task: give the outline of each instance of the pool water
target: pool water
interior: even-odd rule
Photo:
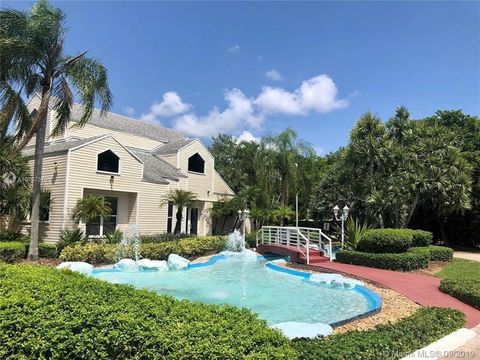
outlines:
[[[232,256],[220,259],[209,266],[195,265],[187,270],[171,271],[142,271],[94,270],[93,277],[115,283],[131,284],[135,287],[148,289],[180,299],[186,299],[211,304],[227,304],[250,309],[264,319],[271,325],[284,322],[328,323],[330,324],[355,317],[371,310],[371,302],[357,287],[350,289],[309,281],[307,277],[276,271],[265,266],[267,261],[264,257],[246,258]]]

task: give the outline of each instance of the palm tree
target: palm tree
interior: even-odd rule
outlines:
[[[181,232],[181,224],[183,216],[183,209],[187,207],[191,207],[198,199],[196,195],[192,192],[186,190],[176,189],[170,191],[164,195],[161,202],[161,206],[166,204],[171,203],[177,207],[176,219],[176,223],[174,231],[177,234]]]
[[[294,129],[288,128],[276,136],[268,136],[262,139],[262,142],[258,150],[255,161],[256,163],[257,177],[262,181],[261,184],[267,193],[274,194],[274,186],[279,187],[280,199],[282,205],[287,207],[289,200],[289,194],[293,191],[298,190],[298,165],[300,156],[314,155],[313,149],[305,143],[298,139],[297,134]]]
[[[0,35],[2,40],[0,44],[0,65],[6,65],[4,71],[0,72],[0,97],[3,101],[1,111],[1,129],[2,133],[10,122],[7,117],[12,115],[17,131],[17,148],[21,149],[36,135],[31,222],[31,240],[28,255],[29,260],[38,260],[38,233],[43,155],[45,142],[48,108],[51,103],[57,115],[52,135],[62,134],[70,120],[70,114],[74,99],[73,90],[77,93],[84,108],[82,116],[77,125],[82,126],[90,119],[96,102],[101,104],[102,113],[108,110],[112,101],[107,79],[107,72],[104,66],[96,60],[85,56],[86,52],[71,56],[64,54],[65,16],[61,10],[53,7],[45,0],[40,0],[32,8],[30,12],[23,12],[10,9],[0,11]],[[20,94],[30,97],[35,93],[41,93],[40,105],[36,112],[27,117],[28,112]],[[15,92],[16,87],[21,90]]]
[[[295,216],[295,212],[291,207],[287,206],[282,206],[280,205],[272,211],[272,215],[275,220],[280,222],[280,226],[283,226],[285,220],[290,220]]]
[[[78,200],[72,214],[73,219],[78,221],[82,220],[86,223],[93,221],[101,217],[104,218],[110,215],[111,211],[110,204],[102,197],[97,197],[92,195],[88,195],[83,198]]]

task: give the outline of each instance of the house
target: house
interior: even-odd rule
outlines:
[[[82,105],[74,104],[71,115],[72,124],[62,136],[50,137],[56,115],[52,107],[48,110],[47,137],[43,162],[42,187],[50,193],[51,205],[48,213],[41,215],[40,236],[44,242],[58,242],[61,229],[73,229],[80,226],[88,236],[102,236],[116,229],[124,229],[130,224],[137,224],[141,234],[164,233],[172,232],[175,227],[176,208],[171,204],[162,204],[162,198],[169,190],[182,189],[194,192],[198,199],[193,207],[184,209],[181,232],[202,235],[212,234],[212,219],[210,211],[214,202],[235,194],[215,170],[214,157],[199,139],[189,139],[174,130],[109,112],[102,115],[99,110],[94,110],[92,117],[84,127],[75,126],[82,113]],[[72,212],[78,200],[89,194],[102,197],[109,202],[112,212],[108,218],[78,224],[72,218]],[[33,172],[35,138],[24,148],[24,155],[28,157]],[[33,96],[28,105],[31,111],[39,106],[40,99]]]

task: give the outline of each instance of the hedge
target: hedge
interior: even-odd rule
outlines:
[[[411,229],[373,229],[367,231],[362,237],[358,245],[357,251],[372,253],[405,253],[412,245],[412,241],[413,237]]]
[[[9,242],[0,242],[0,261],[12,262],[25,259],[28,252],[29,243],[16,241],[16,242],[11,241]],[[39,257],[46,258],[57,258],[57,248],[55,245],[46,243],[39,243]]]
[[[113,284],[84,276],[67,270],[61,271],[49,267],[29,265],[0,265],[0,297],[3,301],[0,310],[0,359],[161,359],[294,359],[296,355],[289,340],[276,331],[268,327],[267,323],[248,310],[229,306],[211,305],[179,300],[145,290],[139,290],[127,285]]]
[[[154,260],[166,260],[169,254],[174,253],[187,258],[194,258],[203,255],[220,251],[224,248],[226,239],[220,236],[210,236],[206,237],[187,238],[182,240],[154,243],[142,243],[140,247],[140,254],[142,258],[148,258]],[[84,261],[92,264],[107,263],[113,263],[118,261],[117,245],[112,244],[94,243],[87,243],[85,244],[74,244],[63,249],[60,255],[61,261]],[[133,248],[127,248],[124,256],[133,257]]]
[[[423,308],[418,310],[412,315],[394,324],[380,325],[371,330],[363,331],[354,331],[333,335],[324,339],[309,340],[305,339],[294,340],[293,343],[299,354],[300,359],[308,360],[337,359],[366,360],[389,359],[400,359],[417,350],[462,327],[465,321],[465,315],[457,310],[441,308]]]
[[[414,247],[409,250],[412,252],[418,252],[416,253],[424,252],[428,254],[430,258],[431,261],[439,261],[448,262],[452,261],[453,257],[454,250],[448,247],[441,246],[437,246],[429,245],[431,246],[421,247]]]
[[[463,302],[468,304],[480,310],[480,279],[463,279],[459,280],[455,279],[443,279],[441,282],[440,289],[442,292],[447,293],[458,299]]]
[[[429,252],[424,251],[420,252],[409,251],[404,253],[369,253],[354,251],[343,250],[336,253],[336,261],[344,263],[398,271],[409,271],[428,267],[430,256]]]
[[[15,242],[9,241],[11,242],[0,242],[0,261],[12,262],[18,260],[25,258],[26,254],[26,248],[24,242]]]
[[[420,247],[429,246],[432,242],[433,238],[433,234],[431,232],[422,230],[410,230],[412,234],[412,246],[415,247]]]

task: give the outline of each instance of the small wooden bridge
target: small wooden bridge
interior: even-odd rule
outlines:
[[[295,227],[286,227],[264,226],[258,231],[256,240],[257,250],[261,253],[269,253],[286,256],[290,256],[291,261],[304,264],[318,264],[324,262],[332,261],[333,257],[332,248],[332,239],[325,235],[319,228]]]

